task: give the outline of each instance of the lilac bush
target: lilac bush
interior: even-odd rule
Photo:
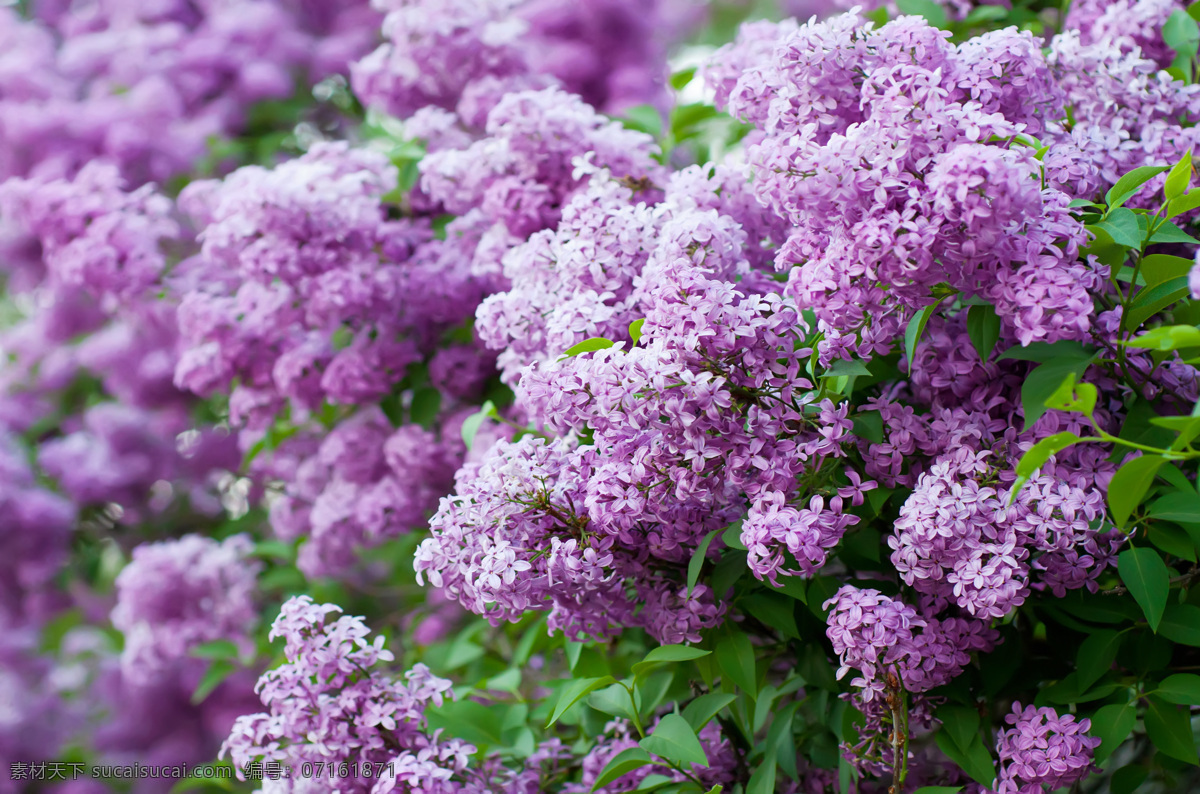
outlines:
[[[1193,188],[1200,8],[1173,0],[815,2],[564,0],[199,0],[31,0],[0,9],[0,470],[0,628],[0,791],[414,794],[1038,794],[1162,794],[1200,787],[1196,709],[1200,707],[1200,495],[1200,188]]]

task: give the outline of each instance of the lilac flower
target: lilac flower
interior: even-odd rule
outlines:
[[[1015,703],[1012,711],[1004,720],[1013,727],[1000,733],[996,743],[1001,765],[998,794],[1036,794],[1048,788],[1052,790],[1070,786],[1093,772],[1092,753],[1101,742],[1099,738],[1085,735],[1091,725],[1088,719],[1077,720],[1073,715],[1060,716],[1052,708],[1022,707],[1020,703]]]

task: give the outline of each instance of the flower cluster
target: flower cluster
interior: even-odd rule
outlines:
[[[154,678],[173,663],[183,660],[198,645],[219,640],[232,641],[243,653],[250,650],[249,635],[257,619],[256,578],[262,566],[248,558],[253,544],[247,536],[234,536],[220,542],[193,534],[176,540],[141,545],[134,550],[132,560],[116,579],[117,603],[112,615],[112,624],[125,635],[122,663],[124,676],[136,682]]]
[[[395,658],[385,648],[382,635],[368,642],[369,631],[359,618],[344,616],[332,621],[328,615],[341,609],[333,605],[316,605],[305,595],[287,601],[271,629],[271,639],[284,638],[287,663],[263,674],[256,689],[269,712],[240,716],[222,750],[241,771],[246,764],[259,760],[282,762],[297,770],[305,762],[349,762],[354,772],[333,782],[336,791],[385,793],[395,788],[439,794],[457,791],[450,778],[465,768],[473,747],[457,740],[440,741],[436,732],[427,732],[424,713],[427,704],[441,705],[451,685],[420,664],[407,672],[403,681],[393,679],[377,665]],[[280,781],[281,786],[303,785],[300,780]]]
[[[999,794],[1035,794],[1070,786],[1086,777],[1093,770],[1092,753],[1102,739],[1085,735],[1091,725],[1088,719],[1077,720],[1073,715],[1060,716],[1051,708],[1023,707],[1017,702],[1005,719],[1011,728],[1002,732],[997,741],[997,751],[1002,765],[997,790]]]

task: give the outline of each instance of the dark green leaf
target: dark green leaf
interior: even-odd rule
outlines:
[[[999,339],[1001,327],[1001,322],[993,307],[989,304],[972,305],[968,310],[967,325],[968,335],[981,360],[986,362],[994,349]],[[995,6],[986,6],[991,8]]]
[[[1089,363],[1095,357],[1095,351],[1084,347],[1081,343],[1070,340],[1064,340],[1054,343],[1036,342],[1023,347],[1019,345],[1013,346],[1004,351],[998,359],[1003,360],[1018,360],[1042,363],[1070,359]]]
[[[1110,781],[1110,794],[1132,794],[1148,777],[1149,771],[1147,767],[1135,764],[1123,767],[1114,772]]]
[[[1162,636],[1174,642],[1195,647],[1200,647],[1200,607],[1190,604],[1174,604],[1167,605],[1157,632]]]
[[[1127,318],[1123,319],[1122,326],[1130,330],[1138,328],[1149,318],[1187,295],[1189,290],[1187,277],[1179,277],[1153,287],[1149,287],[1138,292],[1131,304]]]
[[[416,391],[413,396],[409,412],[412,421],[428,430],[432,426],[440,410],[442,397],[440,391],[431,387],[424,387]]]
[[[959,749],[964,750],[970,747],[977,737],[980,724],[980,717],[977,709],[964,706],[948,705],[937,709],[937,718],[942,722],[942,730]]]
[[[777,765],[775,751],[768,751],[766,755],[751,776],[746,786],[746,794],[773,794],[776,786]]]
[[[1118,570],[1122,579],[1132,596],[1142,609],[1152,630],[1156,632],[1165,610],[1170,588],[1170,575],[1169,570],[1157,551],[1147,548],[1132,548],[1120,553],[1118,560]]]
[[[1188,711],[1177,706],[1166,702],[1155,696],[1146,697],[1147,707],[1144,719],[1147,734],[1156,750],[1172,758],[1195,765],[1200,764],[1196,749],[1195,738]]]
[[[1077,654],[1077,679],[1080,690],[1084,691],[1111,669],[1116,658],[1123,636],[1120,632],[1109,630],[1100,630],[1087,637],[1081,645]]]
[[[1114,475],[1108,487],[1107,496],[1113,522],[1121,528],[1125,525],[1134,508],[1139,504],[1154,480],[1158,470],[1167,461],[1159,455],[1143,455],[1124,464]]]
[[[650,735],[639,742],[640,746],[648,752],[685,767],[689,764],[708,766],[708,759],[694,731],[685,719],[677,714],[668,714],[663,717]]]
[[[1181,673],[1172,675],[1163,680],[1155,690],[1155,694],[1167,702],[1184,705],[1200,705],[1200,676],[1193,674]]]
[[[915,348],[929,320],[938,307],[948,296],[943,296],[934,303],[921,309],[909,322],[905,332],[905,351],[910,372],[913,366]],[[928,2],[932,4],[932,0],[923,0]]]
[[[687,595],[690,599],[693,590],[698,580],[707,556],[708,549],[712,541],[721,530],[717,529],[706,535],[694,552],[689,563],[687,577]]]
[[[744,691],[753,699],[757,698],[757,678],[755,656],[753,646],[748,635],[734,627],[729,627],[719,639],[716,648],[716,659],[723,674],[736,686]]]
[[[1148,517],[1172,521],[1187,522],[1193,522],[1200,521],[1200,494],[1192,491],[1175,490],[1154,501],[1150,506],[1147,512]]]
[[[1091,718],[1092,726],[1090,731],[1092,735],[1101,739],[1101,743],[1095,751],[1095,757],[1098,762],[1106,758],[1128,738],[1136,723],[1136,702],[1102,706]]]
[[[956,763],[973,779],[982,785],[990,787],[995,778],[995,769],[993,759],[980,738],[977,735],[967,749],[962,749],[943,731],[937,731],[936,740],[939,747],[950,759]]]

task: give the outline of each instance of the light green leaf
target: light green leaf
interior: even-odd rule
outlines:
[[[1200,347],[1200,328],[1188,325],[1170,325],[1156,328],[1126,342],[1127,347],[1164,351],[1169,351],[1192,347]]]
[[[1141,607],[1152,630],[1156,632],[1165,610],[1170,588],[1170,575],[1169,570],[1158,553],[1151,548],[1132,548],[1120,553],[1118,560],[1118,570],[1122,580],[1135,600]]]
[[[474,439],[484,420],[497,414],[496,409],[492,401],[488,400],[482,405],[479,411],[466,418],[463,422],[461,429],[462,438],[468,450],[472,448]]]
[[[684,718],[677,714],[667,714],[662,718],[649,736],[639,742],[639,746],[646,751],[679,765],[684,766],[691,764],[708,767],[708,759],[694,731]]]
[[[604,787],[632,771],[653,763],[653,759],[645,751],[638,747],[633,747],[622,751],[612,758],[597,777],[592,787],[592,792]]]
[[[1024,484],[1039,469],[1056,453],[1082,440],[1078,435],[1069,431],[1064,431],[1042,439],[1023,454],[1017,465],[1016,471],[1017,477],[1011,492],[1010,499],[1014,499]]]
[[[1141,272],[1145,280],[1147,288],[1156,286],[1176,278],[1188,276],[1195,263],[1193,259],[1163,254],[1150,254],[1141,259]],[[1200,188],[1191,192],[1200,197]]]
[[[591,352],[605,349],[615,346],[614,342],[610,340],[598,337],[593,337],[584,340],[569,348],[563,353],[563,358],[568,358],[576,356],[586,352]]]
[[[211,663],[197,685],[190,700],[194,704],[200,704],[222,683],[237,670],[237,666],[225,660],[216,660]]]
[[[1136,194],[1143,185],[1154,177],[1168,170],[1168,166],[1143,166],[1134,169],[1121,177],[1106,194],[1106,203],[1113,209],[1121,207],[1128,198]]]
[[[1172,168],[1167,177],[1164,187],[1164,196],[1169,200],[1182,196],[1189,187],[1193,171],[1191,151],[1190,148],[1184,155]],[[1191,32],[1195,32],[1196,37],[1192,39],[1193,47],[1200,39],[1200,30],[1196,30],[1196,21],[1187,16],[1191,24]]]
[[[683,710],[682,715],[687,722],[697,733],[714,717],[723,709],[736,700],[736,695],[728,693],[712,692],[700,696],[691,701]]]
[[[559,698],[546,727],[550,727],[572,706],[592,691],[616,683],[614,678],[608,675],[601,677],[587,678],[571,680],[561,689]]]
[[[642,328],[646,318],[639,318],[630,323],[628,330],[631,338],[633,346],[637,346],[640,341],[642,333]]]
[[[671,663],[689,661],[710,655],[711,651],[684,645],[669,645],[655,648],[648,653],[641,662],[634,665],[632,670],[635,677],[641,677],[658,668]]]
[[[1144,240],[1144,235],[1136,214],[1125,208],[1120,208],[1111,212],[1105,219],[1087,227],[1088,230],[1098,229],[1102,230],[1117,244],[1130,249],[1140,249]]]
[[[236,644],[229,640],[217,640],[197,645],[190,650],[189,655],[198,658],[218,660],[236,660],[239,656],[239,650]]]

